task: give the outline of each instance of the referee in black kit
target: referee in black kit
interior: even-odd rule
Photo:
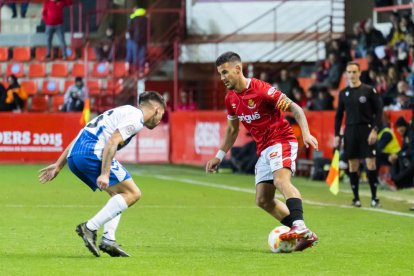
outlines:
[[[360,165],[360,159],[365,159],[367,171],[367,176],[371,190],[372,199],[371,202],[371,207],[379,207],[379,201],[377,197],[377,182],[376,159],[375,145],[377,138],[377,132],[382,122],[382,106],[380,98],[373,87],[363,84],[360,80],[361,73],[359,64],[355,62],[349,62],[346,67],[346,74],[349,81],[348,86],[339,92],[339,101],[335,119],[335,137],[334,146],[339,148],[340,140],[340,133],[344,112],[346,112],[345,128],[344,133],[344,150],[345,156],[348,160],[350,181],[354,197],[352,205],[356,207],[361,207],[359,195],[359,176],[358,172]]]

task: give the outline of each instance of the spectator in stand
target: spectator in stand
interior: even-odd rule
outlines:
[[[21,1],[20,14],[21,18],[25,18],[28,9],[29,1]],[[17,18],[17,5],[18,4],[14,3],[9,4],[9,5],[12,10],[12,18]]]
[[[376,70],[372,69],[368,69],[370,70],[363,71],[361,74],[361,82],[370,86],[375,87],[376,85],[377,74],[378,74]]]
[[[351,46],[354,52],[354,58],[362,58],[366,56],[366,48],[367,50],[366,43],[366,37],[363,26],[364,22],[356,22],[353,27],[353,38],[351,41]]]
[[[26,103],[28,96],[26,92],[20,85],[16,76],[11,74],[7,79],[8,82],[8,86],[6,91],[0,87],[0,111],[11,111],[20,112],[24,107]]]
[[[379,71],[381,70],[383,65],[376,55],[374,51],[368,51],[366,55],[367,60],[368,64],[368,68],[371,69],[375,69],[373,70]]]
[[[300,106],[301,108],[306,109],[308,104],[308,100],[305,95],[304,89],[300,86],[294,86],[292,90],[293,98],[292,98],[294,102]]]
[[[329,44],[328,52],[333,53],[338,57],[338,61],[340,61],[342,65],[342,67],[346,67],[345,66],[351,59],[350,47],[348,43],[343,36],[339,39],[335,39],[330,41],[330,46]]]
[[[393,1],[394,0],[377,0],[373,1],[375,2],[375,7],[377,7],[392,6],[394,4]]]
[[[396,67],[391,65],[388,69],[387,75],[386,80],[387,78],[387,89],[386,93],[382,95],[382,98],[384,106],[392,105],[398,94],[397,88],[397,84],[399,80],[399,74]]]
[[[329,93],[329,89],[325,87],[320,87],[317,92],[317,96],[313,102],[311,108],[309,109],[318,111],[329,110],[334,110],[333,105],[333,98],[331,94]]]
[[[375,88],[377,92],[381,97],[382,99],[383,94],[385,94],[388,89],[386,75],[382,72],[378,72],[375,80],[375,84],[374,88]]]
[[[84,106],[85,96],[86,95],[82,77],[76,77],[75,80],[75,84],[71,85],[67,90],[64,96],[64,103],[61,109],[62,112],[77,112],[82,111]]]
[[[131,68],[138,70],[139,75],[142,76],[146,73],[145,68],[147,48],[147,23],[146,10],[142,8],[134,7],[134,11],[130,16],[128,23],[128,30],[126,34],[127,41],[126,46],[126,62],[133,65]]]
[[[324,86],[330,89],[337,89],[343,73],[344,69],[342,63],[338,60],[338,56],[334,53],[330,53],[328,56],[329,64],[328,75],[324,82]]]
[[[294,98],[293,97],[292,91],[293,87],[298,86],[299,84],[296,78],[292,76],[290,76],[288,70],[284,69],[283,68],[280,72],[280,74],[279,78],[276,83],[277,83],[277,88],[284,93],[290,98]]]
[[[72,0],[45,0],[42,13],[42,17],[44,21],[46,26],[47,46],[46,58],[49,59],[51,58],[52,42],[54,33],[56,33],[61,45],[62,56],[63,60],[67,58],[66,51],[66,44],[64,36],[64,30],[63,21],[64,17],[63,12],[65,7],[72,4]]]
[[[391,163],[393,163],[392,179],[396,185],[398,189],[405,188],[413,188],[414,172],[414,136],[413,125],[408,123],[403,117],[399,117],[396,122],[397,131],[401,135],[402,139],[402,145],[401,149],[398,154],[391,157],[390,158]]]
[[[401,31],[407,35],[408,34],[413,34],[414,32],[414,24],[410,17],[412,15],[408,14],[404,14],[401,18],[400,23],[400,27]]]
[[[115,45],[114,34],[114,29],[110,26],[106,28],[105,33],[105,37],[100,39],[94,48],[97,59],[97,60],[101,62],[106,61],[111,62],[114,58]]]
[[[182,90],[180,93],[180,102],[177,107],[177,110],[182,111],[192,111],[197,110],[197,106],[195,102],[192,99],[187,92]]]
[[[375,51],[375,49],[379,46],[383,46],[387,43],[382,33],[378,30],[373,27],[373,24],[371,19],[367,19],[364,25],[364,29],[366,37],[366,50],[369,51]]]

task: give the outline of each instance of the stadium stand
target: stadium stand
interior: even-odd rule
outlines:
[[[29,80],[25,80],[21,81],[21,85],[25,90],[28,94],[30,96],[32,96],[38,93],[38,86],[36,80],[31,79]]]
[[[65,78],[67,77],[69,73],[68,64],[67,62],[56,62],[52,63],[50,76],[53,77],[61,78]]]
[[[42,78],[46,77],[46,64],[44,63],[30,63],[29,66],[28,77],[31,78]]]
[[[49,99],[48,95],[33,95],[30,99],[29,103],[29,107],[28,110],[32,112],[47,112],[48,110],[48,103]]]
[[[24,68],[24,64],[22,63],[8,63],[7,66],[7,75],[14,75],[18,78],[24,77],[25,75]]]
[[[12,60],[18,62],[26,62],[31,60],[31,51],[30,47],[14,47],[13,50],[13,56]]]
[[[59,93],[60,91],[60,84],[58,80],[44,79],[42,85],[42,94],[49,95],[54,95]]]

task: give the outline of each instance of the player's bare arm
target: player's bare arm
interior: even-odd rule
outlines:
[[[285,101],[290,102],[288,106],[289,110],[293,113],[295,119],[299,125],[301,129],[303,137],[304,144],[307,148],[311,145],[314,149],[318,150],[318,142],[316,138],[312,136],[309,130],[307,120],[302,108],[295,103],[291,101],[288,97],[284,95],[285,99]]]
[[[41,183],[43,184],[54,179],[58,174],[62,168],[66,165],[67,160],[66,159],[70,149],[73,143],[73,140],[66,148],[64,151],[55,163],[48,166],[40,170],[38,178]]]
[[[109,181],[110,171],[111,164],[117,150],[118,145],[124,142],[122,136],[118,130],[116,130],[111,136],[106,143],[104,149],[102,156],[102,160],[101,175],[98,177],[97,182],[98,187],[102,190],[106,189],[109,185]]]
[[[225,134],[224,139],[221,146],[220,147],[220,151],[224,152],[225,153],[229,151],[235,142],[237,138],[239,131],[239,121],[240,120],[237,119],[233,120],[228,120],[228,122]],[[216,171],[218,167],[222,160],[216,156],[212,159],[207,162],[206,167],[206,172],[208,173]]]

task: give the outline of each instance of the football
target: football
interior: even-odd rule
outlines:
[[[271,251],[277,253],[288,253],[292,252],[295,248],[297,240],[284,241],[280,240],[279,236],[284,233],[289,232],[290,228],[286,226],[279,226],[275,228],[269,233],[268,239],[268,243]]]

